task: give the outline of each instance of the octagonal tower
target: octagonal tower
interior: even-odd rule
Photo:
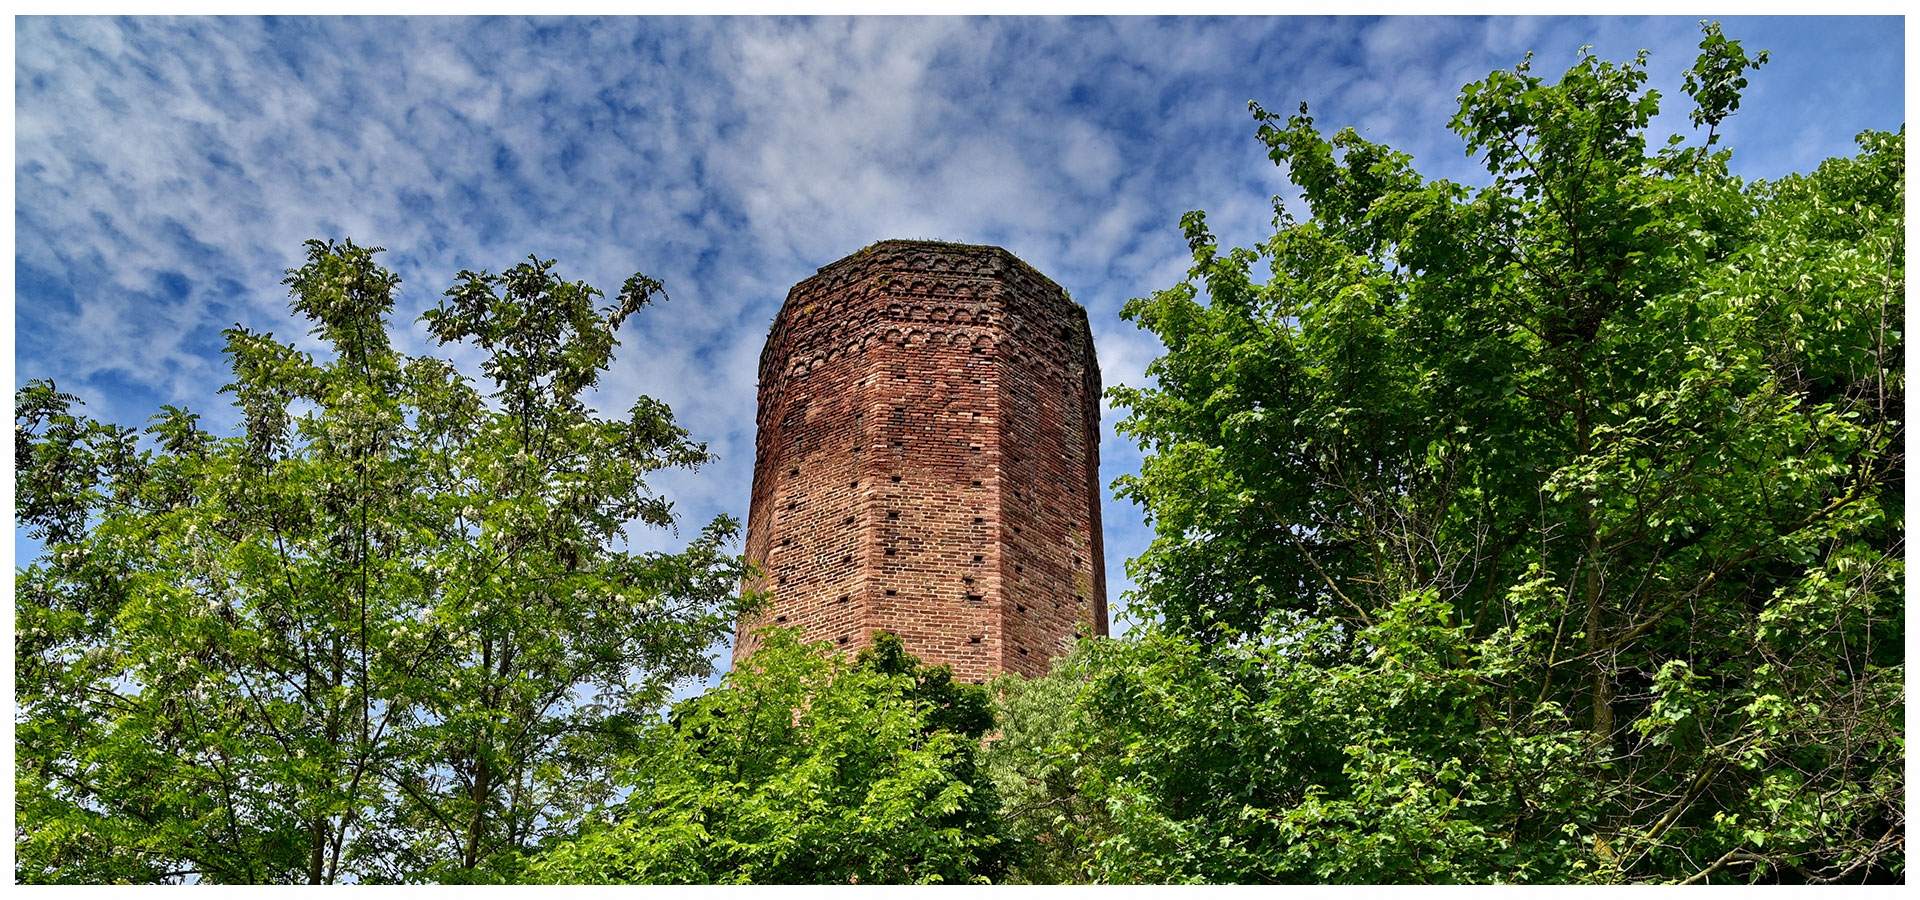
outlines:
[[[752,631],[764,624],[799,626],[809,638],[856,650],[876,631],[895,632],[924,662],[950,664],[959,680],[978,682],[1003,672],[1042,675],[1081,633],[1105,635],[1107,623],[1098,469],[1100,382],[1086,312],[1049,279],[998,247],[891,239],[832,263],[793,288],[774,323],[760,361],[756,461],[746,543],[748,557],[764,570],[757,587],[772,593],[764,614],[741,621],[735,662],[756,649]]]

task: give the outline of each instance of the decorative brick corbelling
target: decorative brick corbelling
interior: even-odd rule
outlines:
[[[977,682],[1006,671],[1039,675],[1082,634],[1105,635],[1107,626],[1098,472],[1100,381],[1086,315],[1056,284],[1001,248],[919,241],[884,241],[825,267],[793,288],[774,323],[760,361],[755,470],[746,553],[764,572],[757,585],[772,595],[765,613],[741,622],[735,661],[755,650],[752,630],[765,624],[799,625],[810,638],[857,650],[877,629],[894,632],[924,661],[952,665],[957,677]]]

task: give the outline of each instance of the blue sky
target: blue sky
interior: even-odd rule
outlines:
[[[1611,60],[1650,50],[1651,85],[1669,100],[1656,132],[1689,129],[1679,75],[1695,56],[1695,18],[1291,18],[1222,19],[192,19],[18,18],[15,23],[14,382],[51,377],[103,419],[139,425],[163,402],[191,406],[216,428],[232,425],[219,330],[235,323],[302,337],[279,281],[312,236],[390,247],[383,261],[404,279],[396,316],[407,353],[431,350],[416,318],[464,268],[500,270],[532,253],[559,260],[559,273],[614,291],[635,270],[663,279],[672,300],[629,321],[599,406],[623,411],[637,392],[663,398],[721,460],[697,474],[662,478],[689,535],[716,513],[746,514],[753,454],[755,366],[768,325],[791,284],[879,238],[927,238],[1002,245],[1050,276],[1088,308],[1106,384],[1139,384],[1158,344],[1116,316],[1124,301],[1179,283],[1189,262],[1176,224],[1184,211],[1203,208],[1223,240],[1246,246],[1270,233],[1271,196],[1293,193],[1254,137],[1247,101],[1288,112],[1305,100],[1328,131],[1347,125],[1413,155],[1422,173],[1480,184],[1479,169],[1445,128],[1460,86],[1535,51],[1535,72],[1557,77],[1584,44]],[[1723,132],[1740,175],[1773,178],[1849,152],[1860,129],[1898,129],[1904,120],[1904,23],[1898,18],[1726,18],[1727,35],[1772,54]],[[1109,499],[1104,515],[1113,599],[1128,585],[1123,564],[1150,540],[1138,508]],[[1106,411],[1104,479],[1136,469],[1139,452],[1111,434],[1119,413]],[[673,536],[638,533],[636,548],[677,546]]]

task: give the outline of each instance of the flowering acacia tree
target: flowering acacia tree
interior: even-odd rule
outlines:
[[[496,879],[509,876],[522,851],[609,797],[608,762],[631,747],[674,681],[711,674],[710,648],[735,622],[741,561],[725,552],[738,524],[721,516],[682,552],[633,554],[617,549],[627,523],[672,526],[671,504],[649,491],[644,477],[663,468],[696,468],[709,458],[659,402],[642,396],[623,418],[600,418],[582,400],[610,363],[616,329],[661,291],[658,283],[636,274],[608,307],[588,284],[562,281],[537,257],[499,274],[464,272],[425,322],[435,339],[479,345],[493,404],[447,362],[393,351],[387,321],[398,279],[373,261],[378,248],[309,241],[306,264],[288,274],[293,306],[334,351],[325,361],[242,327],[227,331],[240,433],[222,438],[201,430],[193,413],[167,406],[141,434],[76,414],[77,399],[37,381],[16,393],[17,520],[46,550],[16,576],[17,879],[24,881],[310,882]]]

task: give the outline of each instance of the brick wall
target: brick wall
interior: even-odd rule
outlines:
[[[1051,281],[1001,248],[918,241],[884,241],[823,268],[790,291],[761,357],[756,464],[747,533],[747,556],[761,566],[772,600],[764,614],[741,623],[735,661],[753,652],[752,630],[764,624],[799,625],[810,638],[856,650],[877,630],[892,631],[925,662],[950,664],[960,680],[981,681],[1008,670],[1039,675],[1082,633],[1105,635],[1107,624],[1098,470],[1100,382],[1085,312]]]

